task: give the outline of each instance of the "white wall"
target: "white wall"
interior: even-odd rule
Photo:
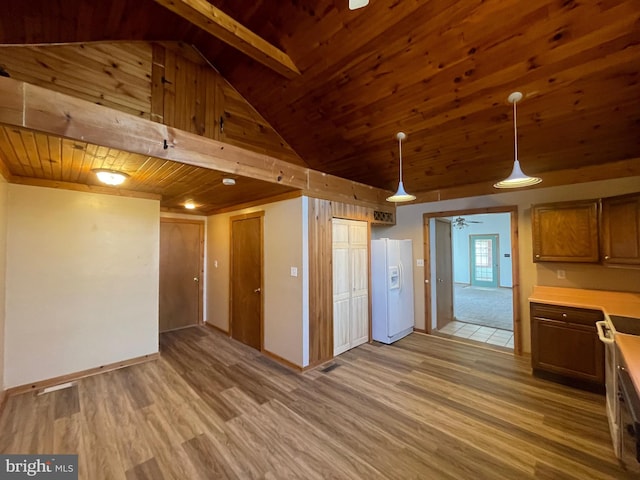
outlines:
[[[5,313],[6,299],[5,295],[6,283],[6,256],[7,210],[7,198],[8,184],[2,175],[0,175],[0,393],[5,387],[4,369],[5,361]]]
[[[372,238],[413,238],[414,259],[424,258],[423,245],[423,213],[445,211],[450,211],[499,206],[518,206],[518,226],[519,234],[518,243],[520,258],[520,297],[522,328],[522,345],[525,352],[530,352],[530,327],[528,298],[540,277],[547,279],[549,270],[560,267],[547,264],[534,264],[532,260],[532,246],[530,208],[532,204],[604,197],[640,191],[640,176],[565,186],[511,191],[489,195],[413,205],[399,206],[396,213],[396,225],[392,227],[377,227],[372,230]],[[629,289],[640,292],[640,269],[607,268],[595,265],[572,265],[567,272],[567,278],[559,286],[618,290]],[[424,268],[418,266],[414,271],[414,289],[415,325],[418,329],[425,329],[425,307]]]
[[[483,223],[468,223],[468,226],[461,229],[457,228],[452,228],[452,241],[454,282],[459,283],[470,284],[470,246],[469,239],[470,235],[495,234],[499,236],[498,248],[499,274],[498,279],[500,287],[512,288],[512,258],[503,256],[511,253],[510,213],[495,213],[493,214],[464,215],[465,220],[481,222]]]
[[[305,252],[308,244],[304,242],[307,206],[305,198],[296,198],[209,217],[207,222],[208,280],[207,296],[209,308],[208,322],[225,331],[229,331],[230,217],[257,211],[264,211],[264,288],[262,292],[264,309],[264,349],[299,366],[306,366],[308,362],[308,303],[304,294],[304,284],[308,285],[308,275]],[[291,267],[298,268],[298,277],[290,276]]]
[[[5,385],[11,387],[29,383],[158,352],[159,201],[148,200],[10,184],[8,190]]]

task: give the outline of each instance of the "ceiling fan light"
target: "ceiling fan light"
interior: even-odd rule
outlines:
[[[105,169],[94,169],[93,171],[96,175],[99,181],[103,183],[108,185],[115,186],[122,184],[128,177],[127,173]]]
[[[355,10],[366,6],[369,4],[369,0],[349,0],[349,9],[351,10]]]
[[[535,185],[541,183],[542,179],[538,177],[531,177],[525,174],[521,169],[519,161],[515,159],[512,173],[505,179],[498,182],[493,185],[496,188],[517,188]]]
[[[404,188],[402,180],[399,183],[398,188],[395,194],[391,196],[386,198],[387,201],[392,202],[399,203],[411,201],[415,200],[416,196],[407,193]]]

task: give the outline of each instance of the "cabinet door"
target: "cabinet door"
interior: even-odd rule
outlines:
[[[605,198],[602,202],[602,253],[603,263],[607,264],[640,265],[640,193],[617,197]]]
[[[572,378],[585,380],[600,384],[604,383],[604,355],[603,344],[599,341],[594,326],[575,324],[554,320],[532,317],[532,365],[535,370],[543,370]]]
[[[544,261],[555,262],[599,262],[598,223],[598,200],[589,201],[556,203],[552,204],[536,205],[532,206],[532,226],[534,262]]]

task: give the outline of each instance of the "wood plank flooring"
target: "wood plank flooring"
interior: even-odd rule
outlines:
[[[0,453],[79,453],[80,478],[89,480],[180,479],[323,479],[330,478],[401,479],[621,479],[634,478],[620,467],[612,453],[603,397],[532,378],[528,359],[441,338],[414,334],[392,345],[366,344],[337,357],[334,364],[302,374],[295,373],[222,334],[199,326],[162,335],[160,360],[80,380],[75,387],[39,396],[30,393],[10,398],[0,421]]]

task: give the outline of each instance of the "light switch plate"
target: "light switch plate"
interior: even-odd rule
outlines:
[[[298,271],[297,267],[291,267],[290,274],[293,277],[297,277],[298,275]]]
[[[560,279],[566,279],[566,274],[565,270],[559,269],[557,271],[557,278]]]
[[[419,267],[424,267],[424,259],[417,259],[416,261],[416,265]]]

